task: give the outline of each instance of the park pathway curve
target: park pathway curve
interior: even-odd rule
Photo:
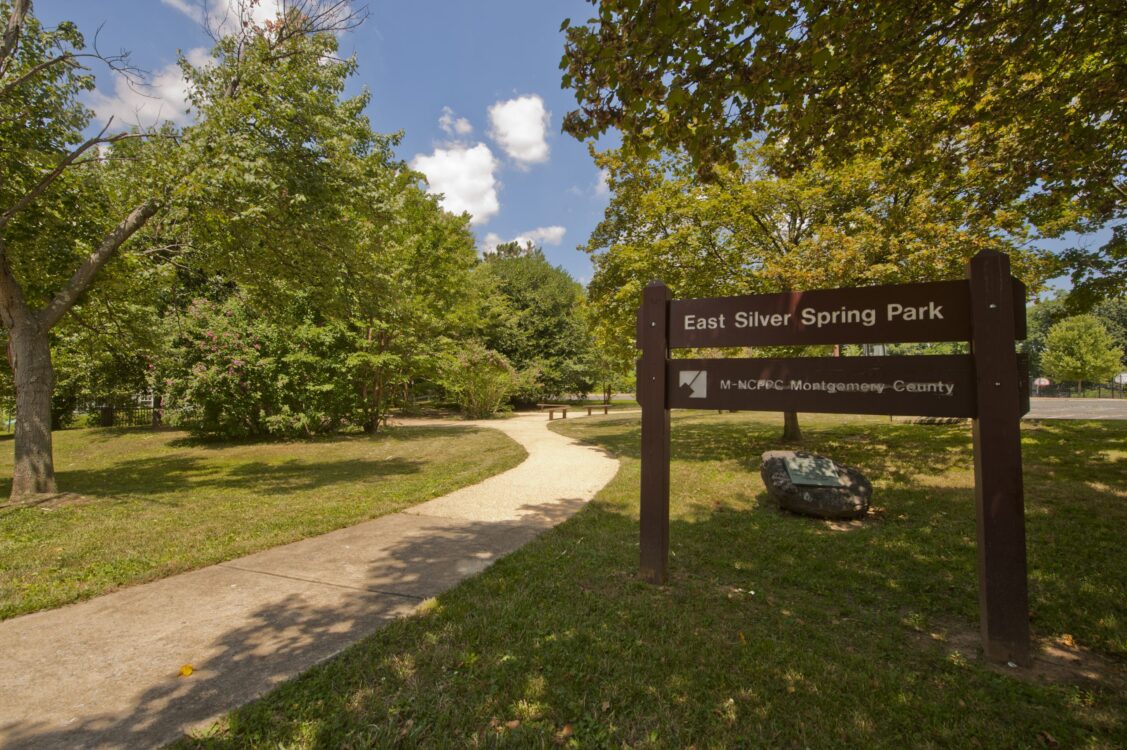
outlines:
[[[549,431],[544,413],[470,424],[499,429],[525,447],[529,455],[519,466],[482,482],[388,516],[195,571],[128,588],[81,603],[0,622],[5,665],[0,670],[0,748],[139,748],[160,746],[212,721],[334,654],[392,620],[412,612],[421,601],[445,591],[574,513],[615,475],[619,463],[601,451]],[[187,677],[178,674],[185,663],[195,670]]]

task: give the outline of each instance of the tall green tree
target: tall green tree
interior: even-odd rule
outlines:
[[[1056,324],[1074,315],[1072,293],[1066,293],[1051,299],[1041,301],[1031,306],[1028,311],[1028,335],[1023,348],[1030,358],[1030,373],[1035,376],[1043,374],[1041,358],[1047,344],[1048,333]],[[1127,295],[1116,298],[1104,300],[1094,306],[1090,314],[1096,318],[1112,338],[1115,347],[1127,353]],[[1127,354],[1121,364],[1122,370],[1127,370]]]
[[[419,380],[438,381],[467,317],[466,287],[477,256],[467,218],[445,212],[434,197],[427,195],[416,185],[419,175],[402,171],[387,194],[385,210],[373,214],[370,204],[361,207],[357,218],[360,231],[357,239],[364,261],[350,269],[339,289],[343,304],[342,319],[348,321],[357,343],[349,359],[360,394],[363,429],[373,433],[386,418],[389,405]]]
[[[963,277],[967,260],[982,249],[1004,249],[1012,253],[1016,272],[1035,288],[1052,267],[1042,253],[1014,246],[1008,237],[962,221],[960,210],[920,181],[886,173],[876,160],[860,158],[840,167],[818,162],[786,179],[773,175],[774,148],[744,145],[737,165],[717,168],[713,181],[699,182],[693,161],[681,153],[644,161],[623,150],[599,155],[599,163],[608,170],[613,195],[604,217],[585,248],[593,255],[595,273],[587,293],[598,318],[614,323],[620,342],[632,341],[636,308],[645,284],[656,277],[669,285],[677,297],[701,297],[896,283]],[[797,418],[787,417],[787,440],[798,437]]]
[[[684,149],[701,175],[736,160],[739,142],[760,137],[781,148],[780,174],[794,174],[818,156],[839,165],[861,154],[882,159],[884,169],[917,176],[964,201],[968,221],[989,221],[999,210],[1015,210],[1049,236],[1071,228],[1087,229],[1126,218],[1127,111],[1122,102],[1122,82],[1127,76],[1127,28],[1121,3],[1114,0],[924,3],[896,0],[850,3],[792,0],[684,2],[677,0],[598,0],[594,19],[567,29],[563,84],[573,89],[580,107],[565,117],[564,129],[580,138],[592,138],[616,126],[626,146],[639,152]],[[1127,274],[1121,231],[1101,254],[1072,253],[1082,281]]]
[[[30,0],[0,0],[0,14],[5,22],[0,47],[0,213],[0,322],[9,335],[17,414],[12,498],[55,490],[49,405],[55,381],[50,352],[50,332],[102,276],[104,267],[124,252],[161,257],[175,250],[130,240],[145,228],[157,239],[190,216],[201,259],[253,278],[287,273],[326,283],[337,264],[323,262],[341,250],[332,198],[352,184],[348,171],[355,158],[380,146],[360,114],[366,99],[341,100],[343,85],[355,64],[335,58],[336,40],[330,30],[350,22],[345,3],[302,0],[287,5],[287,14],[260,27],[250,22],[253,0],[238,5],[238,35],[220,39],[209,65],[197,69],[182,61],[199,123],[179,134],[166,127],[152,133],[110,133],[111,123],[91,139],[82,135],[92,115],[77,99],[94,81],[81,64],[86,44],[72,23],[45,29],[32,14]],[[253,241],[274,234],[272,243]]]
[[[1097,318],[1091,315],[1078,315],[1060,321],[1049,330],[1041,360],[1043,370],[1055,379],[1062,381],[1077,381],[1082,392],[1084,382],[1105,382],[1119,372],[1124,355],[1123,349],[1116,346],[1115,341]]]
[[[475,273],[485,277],[484,286],[490,286],[501,297],[500,308],[489,318],[480,335],[488,347],[504,355],[517,370],[536,369],[541,398],[552,398],[567,393],[587,393],[593,385],[590,357],[592,342],[581,311],[584,297],[583,289],[566,271],[550,264],[540,249],[530,245],[522,248],[500,246],[500,252],[487,254]]]

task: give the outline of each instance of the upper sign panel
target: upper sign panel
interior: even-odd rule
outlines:
[[[706,347],[966,341],[971,338],[970,289],[967,280],[716,298],[672,300],[669,309],[669,346],[673,348]]]

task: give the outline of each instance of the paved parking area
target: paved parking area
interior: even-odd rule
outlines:
[[[1035,398],[1031,399],[1031,408],[1025,419],[1127,419],[1127,399],[1060,398]]]

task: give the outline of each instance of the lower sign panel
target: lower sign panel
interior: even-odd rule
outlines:
[[[676,359],[667,361],[667,407],[674,408],[721,409],[953,417],[973,417],[977,416],[974,361],[971,355],[750,359]]]

